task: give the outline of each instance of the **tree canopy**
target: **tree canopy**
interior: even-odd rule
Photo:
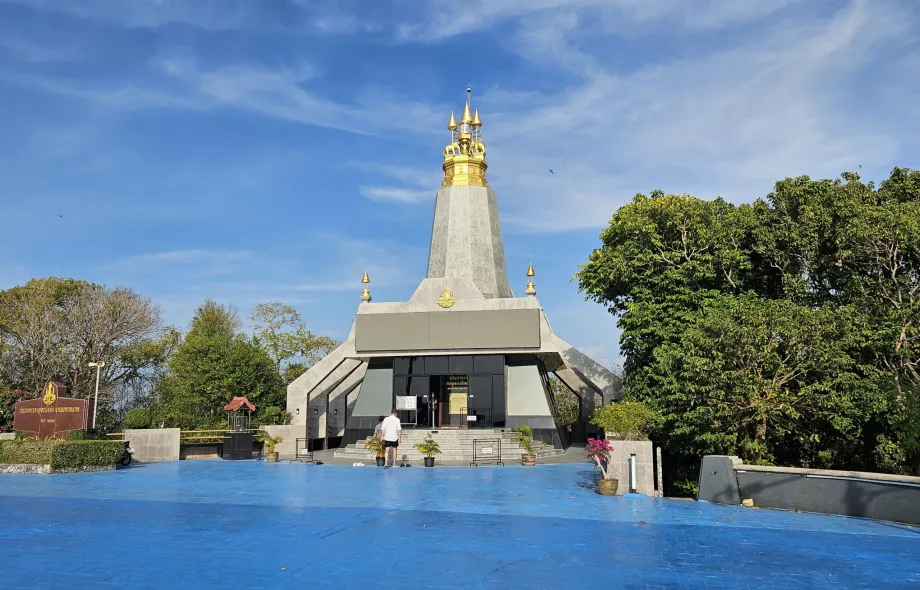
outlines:
[[[153,402],[154,424],[186,428],[209,428],[222,427],[225,423],[224,406],[235,396],[247,396],[260,412],[272,406],[285,406],[285,392],[282,378],[269,354],[259,346],[256,340],[241,333],[241,321],[233,308],[208,300],[198,308],[189,329],[168,362],[168,371],[157,386]]]
[[[576,275],[582,292],[618,316],[624,364],[624,395],[647,402],[666,418],[656,435],[674,459],[691,463],[702,453],[734,453],[749,461],[807,466],[873,469],[904,473],[920,472],[920,449],[915,436],[920,392],[920,172],[897,168],[877,187],[848,172],[836,180],[813,180],[805,176],[780,181],[766,198],[740,205],[654,191],[617,210],[601,237],[602,243]]]

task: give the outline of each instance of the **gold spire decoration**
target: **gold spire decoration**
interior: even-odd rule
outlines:
[[[443,168],[444,172],[444,180],[441,187],[460,186],[488,186],[485,175],[487,164],[485,160],[486,152],[486,147],[482,140],[481,121],[477,108],[474,116],[471,112],[471,88],[467,86],[467,99],[458,125],[452,111],[448,125],[451,135],[451,143],[445,147]]]
[[[533,277],[535,274],[532,263],[529,266],[526,274],[529,278],[527,286],[525,292],[528,296],[535,296],[536,292],[535,286],[533,282]]]
[[[365,286],[363,290],[360,298],[362,302],[370,302],[372,298],[369,290],[368,285],[370,281],[369,276],[366,269],[362,278],[362,282]]]

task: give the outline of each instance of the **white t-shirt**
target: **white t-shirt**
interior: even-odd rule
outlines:
[[[397,441],[399,437],[399,433],[401,430],[401,424],[398,417],[390,415],[383,420],[381,431],[383,434],[383,440],[388,441]]]

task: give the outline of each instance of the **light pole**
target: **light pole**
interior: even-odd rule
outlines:
[[[99,361],[97,362],[91,362],[87,365],[92,368],[95,367],[96,369],[96,382],[95,389],[94,408],[92,425],[92,429],[95,430],[96,418],[97,410],[100,375],[101,368],[105,366],[105,361]]]

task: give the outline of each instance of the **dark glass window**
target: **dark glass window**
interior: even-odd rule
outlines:
[[[501,355],[478,355],[473,357],[474,373],[481,374],[504,374],[504,357]]]
[[[492,418],[494,423],[503,425],[506,418],[505,395],[505,375],[492,375]]]
[[[425,374],[425,369],[424,365],[425,361],[425,357],[411,357],[411,373],[415,375]]]
[[[410,376],[409,395],[417,396],[428,396],[430,392],[429,389],[430,376]]]
[[[447,356],[433,356],[425,358],[425,366],[427,374],[432,375],[441,375],[449,373],[449,364]]]
[[[469,355],[465,355],[463,356],[449,356],[449,362],[448,373],[453,374],[471,374],[473,371],[473,357]]]
[[[408,378],[405,376],[394,376],[394,394],[398,396],[403,396],[407,395],[408,389]]]
[[[398,357],[394,359],[394,374],[399,375],[403,375],[408,374],[409,370],[409,357]]]

